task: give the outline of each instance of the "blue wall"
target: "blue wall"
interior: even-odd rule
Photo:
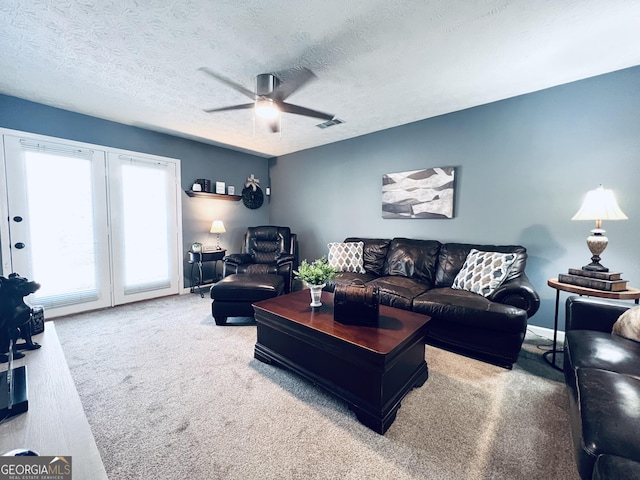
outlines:
[[[301,258],[312,259],[327,253],[326,244],[349,236],[390,237],[396,236],[476,243],[522,244],[530,251],[527,272],[543,300],[540,310],[529,323],[552,328],[555,292],[546,285],[547,279],[590,262],[586,239],[595,222],[570,221],[580,206],[585,193],[601,183],[615,191],[619,204],[630,220],[602,222],[611,243],[602,256],[602,263],[613,271],[621,271],[631,285],[640,286],[640,252],[637,238],[640,229],[640,66],[625,70],[454,113],[270,160],[270,180],[272,188],[271,223],[289,225],[299,234]],[[381,179],[384,174],[440,166],[456,166],[455,217],[449,220],[416,220],[382,219],[381,214]],[[358,122],[357,118],[344,118],[349,122]]]
[[[237,194],[241,191],[248,176],[253,173],[265,186],[268,175],[268,160],[260,157],[194,141],[108,121],[0,94],[0,127],[105,146],[181,159],[182,190],[189,190],[196,178],[205,178],[235,186]],[[221,246],[236,252],[240,248],[243,234],[247,226],[269,224],[269,204],[267,200],[260,209],[253,210],[246,208],[242,202],[195,198],[189,197],[182,192],[183,236],[185,259],[187,250],[194,241],[215,245],[215,236],[208,232],[213,219],[223,219],[227,233],[221,235]],[[189,285],[190,264],[184,263],[185,285]],[[206,277],[212,272],[205,272]]]
[[[213,217],[223,219],[229,232],[221,237],[223,246],[233,249],[240,244],[242,232],[249,225],[270,223],[288,225],[299,234],[301,257],[310,259],[326,254],[326,243],[352,235],[390,237],[398,236],[478,243],[522,243],[530,252],[527,273],[544,300],[540,312],[529,321],[534,325],[552,327],[554,292],[546,284],[547,279],[588,262],[590,255],[585,242],[593,223],[571,221],[586,192],[601,183],[615,191],[618,201],[630,220],[604,223],[610,243],[601,263],[619,272],[634,286],[640,286],[640,264],[636,237],[640,227],[640,190],[637,186],[640,168],[640,66],[458,112],[270,160],[222,148],[107,121],[0,95],[0,127],[182,159],[182,187],[187,190],[196,177],[223,181],[240,189],[248,174],[270,181],[273,195],[259,210],[248,210],[239,202],[193,199],[183,195],[184,250],[194,241],[212,242],[208,229]],[[381,218],[381,177],[386,173],[450,165],[456,167],[455,217],[450,220],[393,220]]]

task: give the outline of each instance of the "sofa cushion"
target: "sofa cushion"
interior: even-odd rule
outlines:
[[[344,272],[365,273],[363,262],[363,242],[348,242],[342,243],[336,242],[328,243],[328,261],[329,265],[335,268],[339,272]]]
[[[411,310],[414,297],[419,295],[428,289],[425,285],[413,279],[401,276],[385,276],[373,280],[367,283],[367,286],[377,286],[379,289],[380,304],[386,305],[407,310]]]
[[[427,288],[431,288],[434,284],[436,264],[441,243],[433,240],[419,240],[403,238],[394,238],[391,242],[384,269],[384,275],[395,276],[401,276],[410,278],[426,284]]]
[[[362,241],[364,243],[363,250],[363,265],[366,272],[379,276],[383,275],[384,267],[386,258],[391,240],[387,239],[361,238],[355,237],[350,237],[345,239],[345,242],[358,242]]]
[[[570,330],[565,333],[565,356],[573,368],[594,368],[616,372],[624,374],[636,375],[640,374],[640,343],[618,336],[603,332],[590,330]]]
[[[576,375],[578,392],[577,397],[580,415],[582,444],[583,453],[592,457],[602,454],[614,454],[640,462],[640,378],[592,368],[577,368]]]
[[[453,281],[452,288],[465,290],[482,295],[486,297],[492,294],[495,289],[503,282],[516,258],[516,254],[512,253],[488,252],[475,249],[471,249],[462,268],[458,273]]]
[[[600,455],[596,460],[593,472],[592,480],[640,480],[640,462],[621,457],[614,455]]]
[[[505,332],[517,333],[525,331],[527,324],[527,316],[526,311],[512,306],[493,302],[482,296],[465,290],[457,290],[450,288],[435,288],[417,296],[413,302],[413,311],[428,315],[435,319],[440,319],[453,323]]]
[[[506,253],[516,253],[516,258],[510,269],[508,274],[504,280],[506,282],[518,277],[523,274],[525,269],[527,256],[526,249],[518,245],[483,245],[456,243],[447,243],[442,245],[438,256],[435,280],[435,287],[451,287],[455,278],[462,267],[471,249],[475,249],[483,251]]]
[[[624,337],[628,339],[640,342],[640,306],[630,308],[626,311],[617,319],[612,328],[612,334]]]

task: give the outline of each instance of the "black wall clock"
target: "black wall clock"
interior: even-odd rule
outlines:
[[[264,198],[263,192],[258,185],[255,189],[251,186],[247,186],[242,191],[242,200],[245,206],[250,209],[257,209],[263,204]]]

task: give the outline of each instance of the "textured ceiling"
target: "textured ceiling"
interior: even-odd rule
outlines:
[[[600,74],[640,64],[640,0],[301,0],[242,0],[1,0],[0,5],[0,93],[119,122],[269,156],[282,155]],[[207,114],[202,111],[247,102],[247,98],[198,70],[204,66],[254,91],[257,73],[279,73],[285,78],[292,69],[307,67],[319,77],[289,97],[288,102],[336,115],[347,123],[322,130],[315,126],[320,120],[289,114],[283,115],[281,134],[274,134],[260,122],[255,125],[252,110]]]

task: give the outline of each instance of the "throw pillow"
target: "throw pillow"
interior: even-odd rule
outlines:
[[[612,334],[618,335],[634,341],[640,342],[640,306],[636,306],[628,309],[621,315],[613,325]]]
[[[329,251],[328,258],[329,265],[337,269],[338,272],[343,272],[366,273],[363,264],[363,252],[364,242],[350,242],[342,243],[334,242],[328,244]]]
[[[517,255],[514,253],[505,253],[481,251],[475,249],[471,249],[462,268],[453,281],[452,288],[465,290],[488,297],[496,288],[502,284],[515,260]]]

